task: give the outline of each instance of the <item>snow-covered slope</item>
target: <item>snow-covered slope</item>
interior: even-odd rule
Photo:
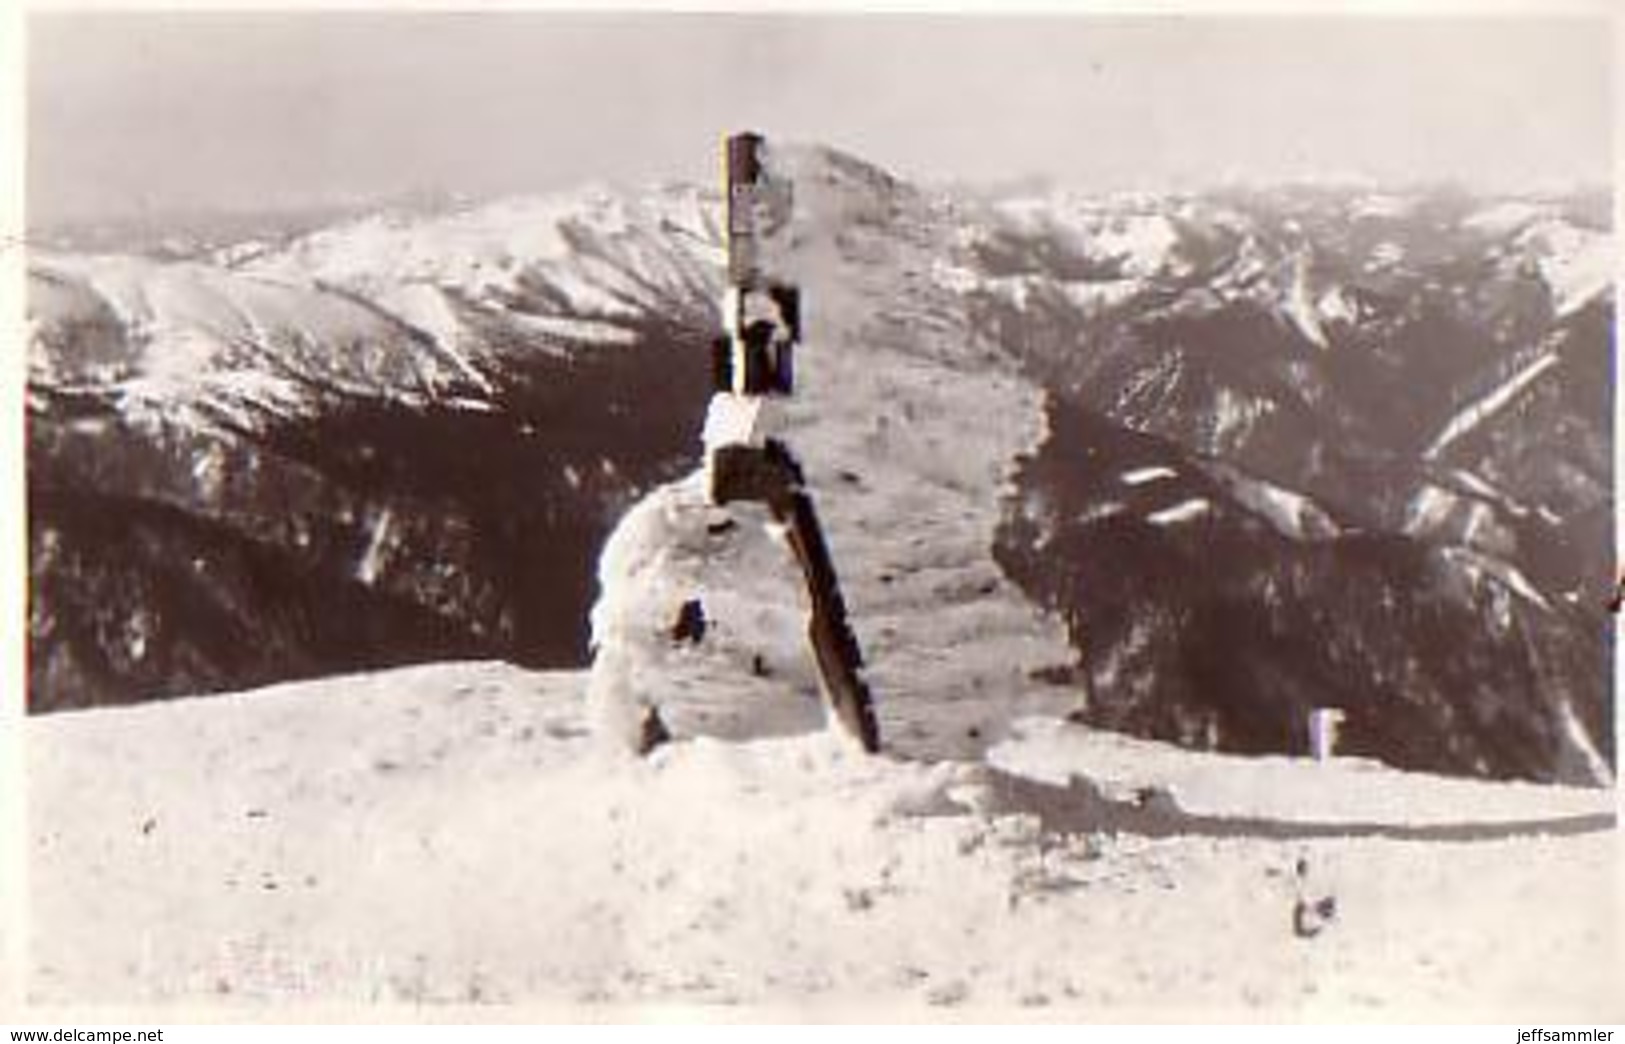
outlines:
[[[927,765],[855,755],[824,735],[731,744],[702,739],[665,746],[649,759],[606,758],[585,727],[582,677],[471,663],[340,678],[231,696],[50,716],[28,721],[29,1001],[45,1010],[97,1003],[182,1006],[242,1018],[267,1002],[332,1013],[336,1006],[524,1004],[597,1016],[639,1005],[748,1005],[784,1016],[983,1013],[1065,1019],[1310,1018],[1605,1022],[1621,1019],[1618,835],[1545,836],[1527,824],[1472,842],[1343,837],[1281,838],[1251,827],[1160,838],[1101,831],[1046,832],[1037,813],[999,801],[998,777],[970,764]],[[1381,790],[1387,823],[1544,819],[1605,808],[1608,796],[1437,780],[1361,766],[1364,784]],[[1131,759],[1197,808],[1212,790],[1231,813],[1274,817],[1280,798],[1245,782],[1315,792],[1329,767],[1297,761],[1258,765],[1144,745]],[[1113,783],[1125,761],[1052,725],[1007,748],[1005,762]],[[1298,897],[1335,896],[1338,916],[1312,940],[1292,934]]]
[[[1605,296],[1617,273],[1604,200],[1480,199],[1443,190],[1377,195],[1331,187],[1287,186],[1270,192],[1220,191],[1164,196],[1137,194],[1085,197],[1069,190],[999,199],[984,207],[958,237],[974,260],[968,264],[943,264],[937,274],[943,282],[1030,313],[1058,305],[1092,320],[1169,306],[1186,313],[1245,303],[1265,310],[1310,353],[1357,345],[1361,328],[1380,322],[1411,286],[1426,283],[1431,292],[1449,291],[1489,322],[1505,315],[1507,293],[1538,299],[1540,308],[1561,321]]]
[[[461,362],[437,353],[410,329],[355,301],[314,289],[237,275],[210,265],[192,262],[161,262],[135,257],[33,257],[30,278],[30,380],[37,399],[41,393],[98,395],[109,398],[123,417],[148,428],[168,424],[203,428],[219,422],[252,423],[258,414],[283,415],[312,409],[312,390],[325,387],[357,394],[395,394],[419,401],[456,394]],[[332,352],[332,345],[349,345],[349,352]]]
[[[618,339],[621,324],[664,312],[672,321],[711,322],[722,258],[719,201],[711,193],[685,186],[663,186],[639,193],[596,184],[575,192],[543,197],[519,197],[466,208],[427,220],[411,214],[377,215],[314,232],[242,265],[249,272],[345,289],[410,322],[423,315],[428,332],[446,328],[434,315],[446,308],[445,299],[480,309],[520,312],[529,323],[579,341]],[[443,301],[437,305],[423,293],[431,287]]]
[[[192,261],[161,261],[132,256],[35,253],[30,259],[30,382],[36,393],[112,395],[124,415],[204,427],[221,415],[238,426],[318,411],[332,395],[491,410],[502,378],[534,353],[572,354],[586,347],[635,341],[655,318],[669,325],[702,328],[714,323],[720,252],[715,200],[696,190],[670,187],[639,194],[596,187],[573,194],[505,200],[431,217],[383,213],[307,234],[275,247],[259,246],[244,258],[230,250]]]

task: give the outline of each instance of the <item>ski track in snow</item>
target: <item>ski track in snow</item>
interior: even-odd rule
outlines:
[[[978,813],[983,793],[976,767],[859,757],[826,733],[735,744],[703,739],[669,745],[647,760],[612,756],[586,732],[582,676],[471,662],[279,686],[258,692],[29,719],[30,999],[34,1004],[173,1004],[246,1015],[262,1005],[532,1004],[602,1014],[644,1004],[736,1004],[788,1013],[998,1011],[1030,1017],[1434,1017],[1509,1020],[1532,1010],[1562,1021],[1618,1020],[1617,837],[1607,833],[1450,843],[1341,838],[1043,836],[1031,815]],[[1112,755],[1113,740],[1054,723],[1031,726],[999,757],[1037,777],[1092,772],[1109,787],[1125,773],[1176,783],[1180,800],[1199,807],[1206,786],[1227,806],[1274,812],[1292,791],[1370,805],[1358,787],[1311,785],[1328,767],[1278,758],[1258,767],[1132,740],[1134,759]],[[1361,766],[1365,787],[1401,815],[1562,812],[1607,806],[1608,794],[1434,779]],[[1314,887],[1337,896],[1339,918],[1313,941],[1291,934],[1292,863],[1308,858]]]

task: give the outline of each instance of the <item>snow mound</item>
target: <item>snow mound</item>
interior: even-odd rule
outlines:
[[[990,763],[1013,774],[1066,786],[1073,777],[1084,779],[1110,797],[1132,801],[1148,789],[1168,794],[1183,811],[1195,815],[1267,820],[1283,823],[1365,824],[1403,827],[1555,821],[1568,817],[1612,817],[1617,797],[1609,790],[1512,782],[1490,783],[1404,772],[1367,759],[1335,757],[1323,762],[1284,756],[1249,757],[1183,750],[1167,744],[1045,719],[1019,721],[1011,737],[989,752]]]

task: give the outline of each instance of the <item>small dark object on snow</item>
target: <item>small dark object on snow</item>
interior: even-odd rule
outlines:
[[[707,523],[707,532],[712,535],[721,535],[730,532],[738,527],[738,523],[730,517],[727,517]]]
[[[1336,916],[1337,904],[1334,896],[1326,896],[1314,901],[1300,899],[1295,903],[1293,917],[1294,933],[1301,938],[1311,938],[1319,934]]]
[[[757,677],[762,678],[772,677],[772,672],[765,658],[761,653],[753,654],[751,666],[752,674]]]
[[[703,640],[708,624],[701,601],[696,598],[684,602],[670,631],[670,637],[675,642],[688,641],[693,644],[698,644]]]
[[[672,737],[660,716],[657,709],[651,706],[645,712],[640,728],[637,750],[638,756],[646,756],[658,747],[670,741]]]
[[[1299,856],[1294,866],[1295,882],[1298,893],[1293,910],[1293,930],[1296,937],[1308,939],[1316,936],[1335,918],[1337,910],[1336,898],[1332,894],[1310,899],[1304,892],[1309,885],[1310,868],[1307,858]]]

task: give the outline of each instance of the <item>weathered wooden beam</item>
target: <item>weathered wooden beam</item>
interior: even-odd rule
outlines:
[[[809,594],[808,635],[827,702],[837,721],[870,753],[880,750],[880,737],[871,693],[862,675],[863,654],[849,620],[833,558],[800,464],[789,446],[770,431],[772,415],[761,410],[761,399],[789,397],[794,393],[793,353],[801,334],[801,291],[775,269],[767,240],[787,225],[792,186],[771,183],[762,160],[763,137],[748,133],[731,136],[726,144],[728,265],[729,287],[725,309],[726,339],[713,347],[712,369],[716,395],[738,398],[727,403],[733,415],[750,418],[749,429],[732,431],[729,442],[708,447],[712,500],[719,505],[742,501],[764,504],[784,528]]]

